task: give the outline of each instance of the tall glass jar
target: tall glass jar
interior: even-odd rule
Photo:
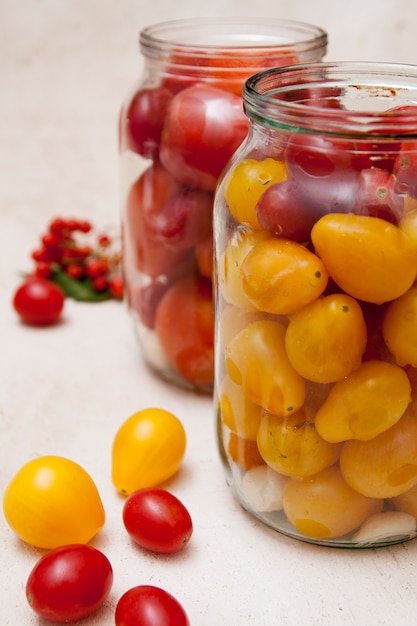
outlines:
[[[321,28],[297,22],[268,19],[207,19],[181,20],[153,25],[140,32],[140,47],[144,62],[143,74],[124,102],[120,117],[120,162],[124,273],[128,305],[144,359],[162,378],[188,388],[204,392],[213,392],[213,379],[212,224],[213,194],[221,171],[246,135],[249,126],[241,104],[241,91],[245,80],[253,73],[264,68],[323,59],[328,38]]]
[[[271,527],[287,535],[312,543],[348,547],[382,546],[416,537],[417,497],[417,67],[374,63],[318,63],[265,71],[249,78],[243,92],[244,108],[250,122],[250,132],[221,177],[214,206],[216,349],[215,393],[219,447],[229,483],[243,507]]]

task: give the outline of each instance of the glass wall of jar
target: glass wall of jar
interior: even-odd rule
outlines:
[[[215,199],[214,216],[215,265],[215,395],[219,446],[229,484],[243,507],[275,530],[304,541],[331,546],[356,547],[388,545],[416,537],[417,505],[417,67],[358,63],[320,63],[265,71],[248,79],[243,92],[244,108],[250,122],[250,132],[221,177]]]
[[[247,134],[248,122],[242,108],[241,93],[245,79],[260,69],[323,59],[328,38],[322,29],[303,23],[270,19],[231,19],[182,20],[157,24],[144,29],[140,35],[140,47],[144,63],[142,75],[123,105],[120,117],[120,153],[123,255],[127,301],[140,347],[146,362],[163,378],[182,386],[204,392],[212,392],[214,372],[213,362],[212,235],[213,194],[221,171]]]

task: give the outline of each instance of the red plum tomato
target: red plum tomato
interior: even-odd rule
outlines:
[[[358,181],[358,173],[352,167],[352,157],[349,152],[350,144],[340,141],[336,141],[322,135],[309,136],[300,133],[290,136],[285,153],[285,159],[288,170],[301,187],[305,189],[309,196],[317,201],[330,204],[333,211],[353,210],[355,199],[355,192]]]
[[[137,92],[130,101],[125,111],[122,111],[121,118],[121,128],[122,142],[130,149],[147,158],[154,158],[158,154],[160,138],[166,113],[173,96],[173,93],[165,87],[153,88],[143,89]]]
[[[15,293],[13,299],[13,307],[23,322],[34,325],[47,325],[55,323],[61,315],[64,305],[65,298],[60,288],[49,280],[39,277],[28,277],[18,288]]]
[[[86,544],[72,544],[53,549],[40,558],[33,568],[27,580],[26,587],[26,597],[33,611],[39,616],[50,621],[61,622],[77,621],[90,614],[98,608],[106,599],[111,589],[113,582],[113,572],[110,562],[102,552]]]
[[[191,516],[182,502],[170,492],[160,488],[145,488],[134,492],[126,500],[123,509],[123,523],[128,533],[133,540],[142,547],[156,553],[172,553],[180,551],[186,546],[192,535],[193,527]]]
[[[396,157],[393,172],[395,176],[399,190],[403,193],[408,193],[413,198],[417,199],[417,141],[410,141],[402,142],[400,153]]]
[[[149,217],[149,225],[154,233],[156,238],[162,245],[170,247],[176,250],[184,250],[192,248],[203,240],[211,232],[213,205],[213,194],[204,191],[182,187],[179,192],[167,201],[159,212],[152,213]]]
[[[156,311],[155,322],[155,330],[163,350],[170,363],[181,375],[184,379],[197,386],[202,387],[212,385],[213,381],[214,359],[213,349],[214,339],[214,317],[213,308],[212,285],[210,281],[201,277],[188,277],[175,282],[163,296]]]
[[[190,626],[189,620],[183,608],[176,598],[166,591],[158,587],[147,585],[139,585],[128,590],[121,596],[117,604],[115,612],[115,626]]]
[[[320,204],[311,199],[302,190],[294,179],[290,179],[272,185],[262,194],[255,208],[259,223],[264,229],[270,232],[276,237],[280,236],[301,243],[308,241],[310,237],[310,232],[313,225],[326,211],[324,204]]]
[[[204,84],[196,84],[178,93],[172,100],[163,128],[159,155],[162,163],[176,179],[187,186],[214,191],[220,174],[235,151],[247,135],[248,129],[248,121],[244,113],[240,97],[228,91]]]
[[[396,180],[394,176],[384,169],[377,167],[372,167],[367,169],[363,169],[360,174],[355,213],[380,218],[395,224],[400,220],[403,212],[404,201],[402,197],[396,193]]]
[[[155,226],[165,206],[182,190],[182,186],[159,164],[155,163],[148,168],[136,181],[132,186],[128,195],[126,209],[126,226],[124,230],[124,235],[126,248],[131,248],[136,268],[151,277],[156,277],[160,275],[173,275],[178,276],[190,262],[190,252],[162,245]]]

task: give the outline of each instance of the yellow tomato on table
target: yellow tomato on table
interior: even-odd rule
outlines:
[[[124,495],[128,495],[139,489],[158,485],[172,477],[178,470],[184,456],[186,447],[186,435],[183,425],[177,417],[168,411],[157,408],[148,408],[135,413],[124,422],[117,432],[113,442],[112,453],[112,480],[115,487]]]
[[[21,468],[10,482],[3,496],[3,508],[6,520],[15,533],[24,541],[38,548],[49,549],[73,543],[88,543],[105,523],[105,514],[102,502],[96,486],[89,474],[79,465],[71,460],[58,456],[43,456],[30,461]]]

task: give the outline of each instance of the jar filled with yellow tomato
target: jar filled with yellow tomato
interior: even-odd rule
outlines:
[[[214,213],[215,269],[215,399],[219,450],[231,488],[243,507],[276,531],[307,542],[339,547],[385,546],[416,537],[417,528],[417,67],[374,63],[312,63],[263,71],[246,80],[243,93],[244,110],[249,121],[249,134],[222,175],[215,197]]]

